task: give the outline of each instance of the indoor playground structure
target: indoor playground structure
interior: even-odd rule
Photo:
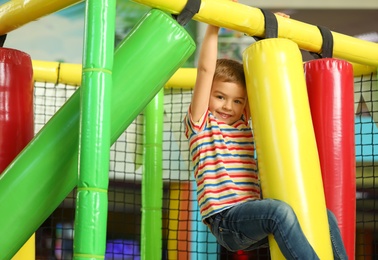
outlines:
[[[197,45],[184,27],[192,20],[215,25],[237,31],[257,39],[242,52],[263,193],[265,197],[284,200],[292,206],[308,239],[321,259],[333,259],[325,208],[329,208],[336,214],[349,259],[375,259],[378,255],[377,206],[375,202],[377,192],[376,173],[378,105],[377,90],[378,44],[330,31],[326,28],[275,15],[268,11],[226,0],[133,0],[150,8],[118,46],[114,47],[116,0],[90,0],[85,3],[85,27],[82,65],[48,61],[32,60],[24,51],[0,47],[0,127],[1,131],[0,220],[0,259],[146,259],[284,259],[273,237],[269,237],[269,248],[248,252],[227,252],[216,243],[215,239],[202,222],[197,208],[195,183],[192,177],[188,146],[184,137],[182,121],[189,105],[197,69],[182,67],[186,60],[195,53]],[[5,36],[25,24],[81,2],[77,0],[12,0],[0,6],[0,35]],[[300,50],[313,53],[313,60],[303,63]]]

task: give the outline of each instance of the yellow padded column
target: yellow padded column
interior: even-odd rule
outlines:
[[[35,234],[33,234],[21,248],[12,259],[13,260],[34,260],[36,255],[35,248]]]
[[[248,47],[243,54],[243,60],[246,76],[248,96],[254,131],[262,189],[264,197],[278,199],[286,202],[292,206],[297,215],[302,228],[307,238],[321,259],[333,259],[325,202],[320,165],[315,137],[308,100],[301,55],[297,44],[287,39],[272,38],[259,41]],[[269,240],[272,259],[284,259],[274,239],[271,236]]]

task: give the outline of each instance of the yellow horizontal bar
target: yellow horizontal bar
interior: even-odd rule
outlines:
[[[41,82],[45,82],[58,84],[58,83],[76,86],[80,86],[82,78],[82,64],[74,64],[54,62],[50,62],[34,60],[32,62],[33,67],[34,81]]]
[[[238,3],[228,0],[202,0],[200,11],[193,17],[194,20],[223,27],[244,33],[248,35],[262,37],[264,34],[264,17],[260,9]],[[348,61],[378,67],[378,44],[338,33],[332,32],[334,43],[334,57],[340,58]],[[322,42],[321,34],[317,26],[278,16],[278,36],[281,38],[287,38],[297,43],[300,49],[313,52],[320,53]],[[173,14],[179,14],[183,9],[188,0],[132,0],[136,2],[166,11]]]
[[[34,81],[41,82],[45,82],[58,84],[58,83],[76,86],[80,86],[82,78],[82,64],[72,64],[66,63],[52,62],[33,60]],[[181,68],[175,72],[175,74],[166,82],[165,88],[188,89],[192,89],[195,83],[196,77],[197,68]],[[376,67],[352,63],[354,71],[354,76],[368,75],[374,72],[375,73],[377,69]]]
[[[34,60],[32,62],[33,67],[34,81],[51,83],[58,84],[58,83],[76,86],[80,86],[82,78],[82,64],[76,64],[53,62]],[[196,68],[180,68],[167,82],[165,86],[167,88],[192,89],[194,85],[196,77]]]
[[[200,11],[192,18],[195,20],[223,27],[242,32],[248,35],[262,37],[264,34],[264,18],[260,9],[238,3],[228,0],[202,0]],[[82,0],[11,0],[0,6],[0,35],[5,34],[27,23],[75,4],[84,1]],[[376,67],[378,66],[378,44],[359,39],[354,37],[332,32],[334,40],[334,57],[340,58],[355,63]],[[278,37],[290,39],[297,43],[299,47],[303,50],[319,53],[321,49],[322,42],[322,38],[317,26],[278,16],[277,18],[279,27]],[[133,1],[169,12],[173,14],[179,14],[186,4],[187,0],[133,0]]]
[[[0,35],[3,35],[30,22],[47,15],[58,11],[84,0],[13,0],[7,2],[0,6]]]
[[[369,75],[372,73],[376,73],[377,71],[377,67],[373,66],[365,65],[361,64],[351,63],[353,66],[353,70],[354,76]]]
[[[188,89],[192,89],[195,83],[196,77],[197,69],[193,68],[180,68],[180,69],[176,71],[174,75],[168,80],[165,86],[165,88],[169,88]]]

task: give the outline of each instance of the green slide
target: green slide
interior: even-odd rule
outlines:
[[[66,103],[41,130],[29,144],[15,159],[3,173],[0,178],[0,231],[0,259],[10,259],[45,220],[59,205],[77,184],[80,104],[80,87]],[[151,9],[140,21],[115,51],[113,71],[113,82],[111,112],[111,143],[114,143],[175,72],[191,56],[195,49],[195,43],[183,27],[176,22],[170,15],[156,9]]]

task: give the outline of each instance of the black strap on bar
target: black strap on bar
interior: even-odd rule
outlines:
[[[252,37],[257,41],[262,39],[273,38],[277,38],[278,36],[278,24],[277,19],[274,13],[271,12],[263,9],[260,9],[264,16],[264,21],[265,37],[262,38],[258,37]]]
[[[3,47],[7,36],[7,34],[3,34],[5,35],[1,35],[0,38],[0,47]]]
[[[276,16],[272,12],[262,9],[260,9],[262,12],[264,16],[265,28],[265,38],[277,38],[278,36],[278,24]]]
[[[185,26],[193,17],[200,9],[201,4],[201,0],[188,0],[184,8],[179,15],[175,16],[174,16],[177,21],[180,25]]]
[[[332,58],[333,56],[333,45],[334,45],[332,32],[327,28],[322,26],[317,26],[320,31],[322,38],[322,44],[321,53],[310,52],[310,53],[313,57],[317,59],[320,58]]]

